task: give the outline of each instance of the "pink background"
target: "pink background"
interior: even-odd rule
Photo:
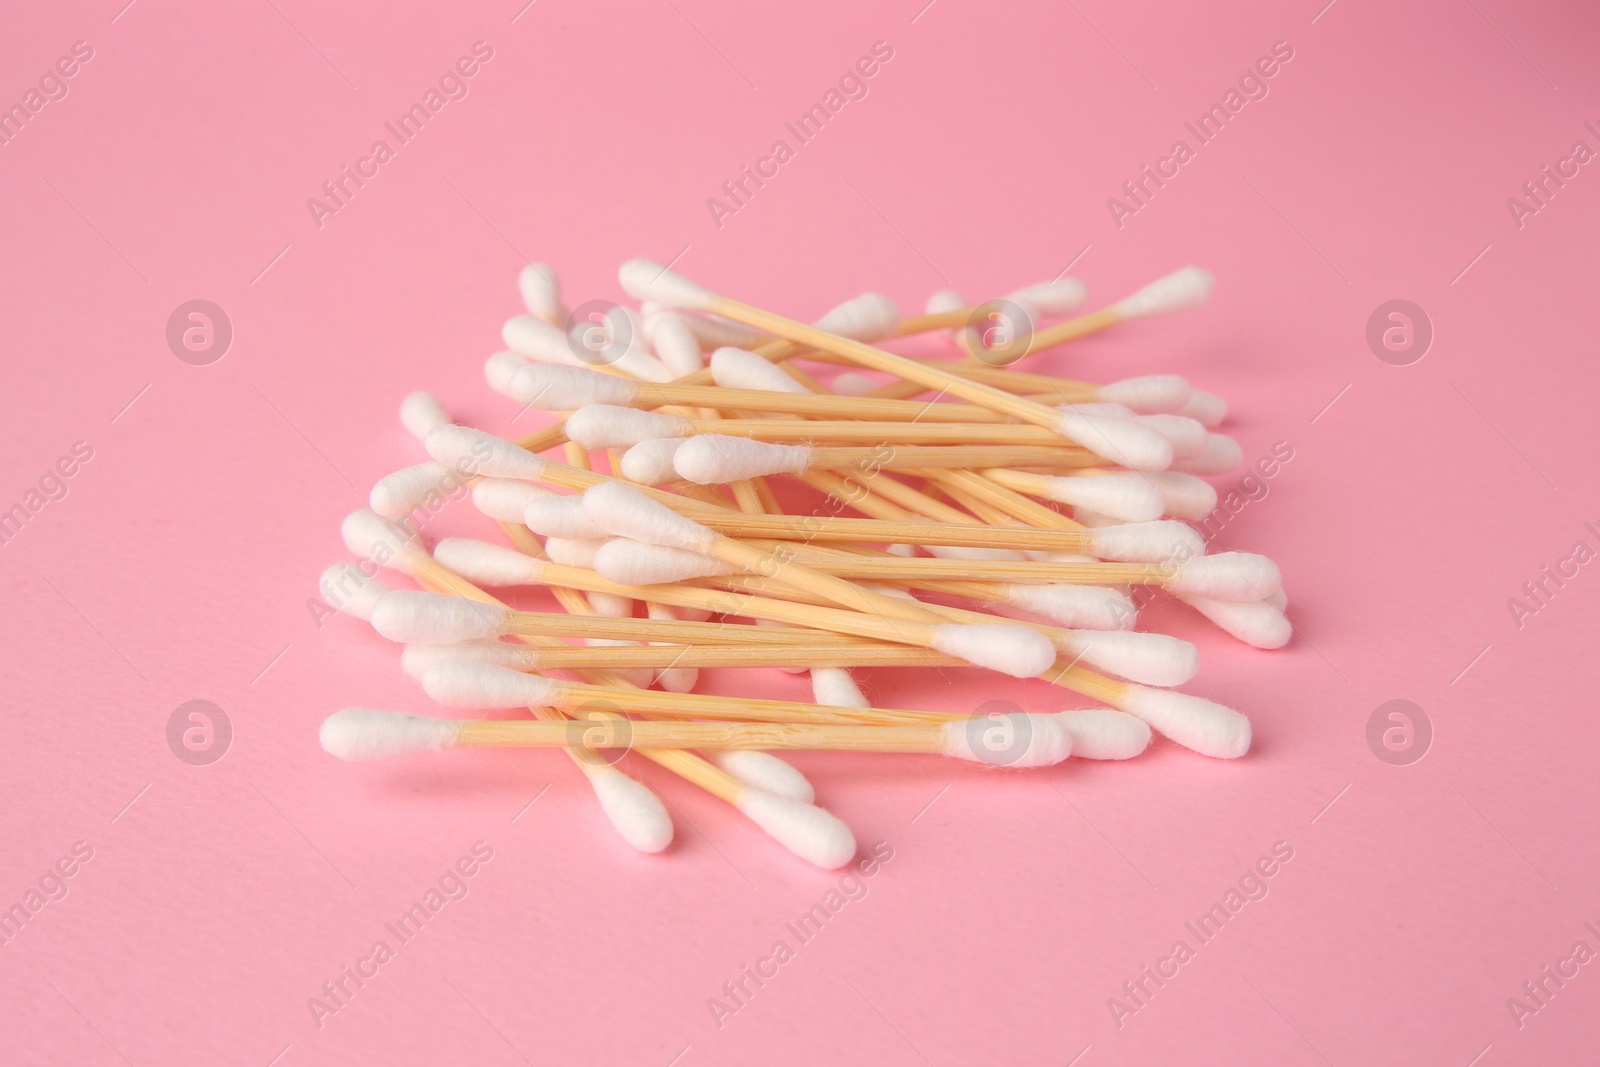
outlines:
[[[18,10],[0,44],[0,100],[15,101],[79,39],[95,56],[0,153],[6,387],[0,400],[0,508],[11,506],[80,440],[94,456],[0,552],[9,733],[0,785],[0,901],[9,907],[80,840],[94,855],[0,952],[0,1059],[24,1063],[1025,1063],[1540,1064],[1577,1062],[1600,1038],[1600,965],[1588,965],[1519,1029],[1506,1001],[1600,926],[1593,642],[1600,575],[1591,563],[1518,629],[1507,598],[1594,533],[1595,246],[1600,180],[1589,165],[1519,230],[1505,202],[1600,122],[1593,7],[1562,2],[1312,3],[1112,4],[765,5],[478,0],[407,15],[378,4],[114,0]],[[1214,543],[1270,553],[1286,572],[1298,638],[1281,653],[1249,651],[1170,603],[1149,610],[1150,624],[1201,644],[1199,691],[1253,715],[1256,750],[1230,765],[1161,744],[1141,761],[1015,775],[967,770],[930,758],[798,757],[825,804],[893,861],[720,1030],[706,1004],[839,882],[786,854],[722,804],[644,768],[677,812],[678,842],[662,857],[635,855],[609,831],[577,773],[557,754],[476,753],[351,767],[317,749],[316,724],[340,705],[427,708],[388,644],[347,618],[317,624],[307,605],[322,567],[344,557],[336,526],[378,476],[421,456],[393,414],[409,389],[434,387],[464,420],[503,431],[513,411],[479,379],[527,259],[556,263],[572,299],[619,298],[614,266],[633,254],[669,261],[718,289],[804,318],[870,288],[913,308],[945,284],[980,298],[1072,269],[1104,301],[1188,261],[1217,272],[1216,299],[1200,313],[1130,326],[1038,361],[1092,381],[1172,370],[1230,398],[1248,459],[1287,441],[1295,456]],[[880,39],[895,53],[857,100],[719,230],[704,203]],[[316,227],[305,202],[480,39],[494,58],[343,210]],[[1255,101],[1120,230],[1105,204],[1280,39],[1295,53]],[[469,888],[319,1029],[306,1005],[480,839],[495,850]],[[1119,1029],[1107,1005],[1280,840],[1294,851],[1269,888]],[[1033,707],[1067,704],[1037,685],[880,672],[864,679],[883,702],[963,709],[1001,693]],[[1379,362],[1363,339],[1368,315],[1393,297],[1420,303],[1437,332],[1426,358],[1403,368]],[[172,309],[195,297],[221,304],[237,335],[219,363],[188,366],[163,339]],[[191,767],[168,750],[167,719],[192,698],[220,704],[236,732],[221,762]],[[1388,766],[1367,745],[1368,716],[1392,698],[1418,703],[1436,734],[1420,763]],[[776,674],[715,680],[717,691],[804,692]],[[485,528],[456,506],[427,533]]]

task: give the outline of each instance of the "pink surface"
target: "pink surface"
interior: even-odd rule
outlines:
[[[21,903],[59,859],[74,872],[0,950],[0,1058],[19,1063],[1026,1063],[1539,1064],[1579,1062],[1600,1038],[1600,972],[1565,958],[1600,951],[1600,861],[1596,861],[1595,566],[1559,562],[1600,542],[1595,470],[1594,259],[1600,180],[1585,164],[1537,211],[1516,219],[1506,200],[1597,135],[1596,14],[1584,5],[1511,3],[1123,5],[762,5],[470,2],[405,16],[382,5],[117,1],[19,10],[0,44],[0,99],[16,101],[81,40],[94,54],[0,151],[5,367],[0,508],[20,501],[80,441],[93,454],[0,550],[9,733],[0,785],[0,904]],[[786,854],[721,804],[646,769],[677,813],[678,843],[662,857],[634,855],[605,826],[578,775],[556,754],[478,753],[351,767],[317,749],[316,724],[346,703],[425,710],[390,645],[346,618],[318,625],[308,607],[320,569],[343,556],[336,525],[376,477],[421,456],[393,415],[407,390],[434,387],[464,420],[507,430],[512,412],[479,379],[528,258],[556,263],[574,300],[619,296],[614,265],[640,253],[800,318],[871,287],[912,308],[944,285],[981,297],[1071,269],[1105,300],[1191,260],[1220,279],[1207,309],[1089,340],[1038,364],[1092,380],[1174,370],[1233,401],[1231,428],[1251,461],[1286,441],[1294,456],[1213,542],[1271,553],[1287,575],[1298,638],[1280,653],[1249,651],[1170,604],[1148,618],[1202,645],[1201,692],[1253,715],[1255,752],[1227,765],[1162,744],[1140,761],[1014,775],[965,770],[931,758],[798,757],[826,805],[892,859],[803,946],[786,927],[841,883]],[[894,50],[856,100],[719,229],[705,203],[880,40]],[[337,213],[314,222],[307,202],[480,40],[493,50],[453,100]],[[1249,104],[1119,228],[1106,204],[1281,40],[1294,52]],[[1034,707],[1065,704],[1038,685],[878,672],[865,680],[883,702],[967,709],[1000,692]],[[221,305],[236,331],[225,358],[203,367],[175,359],[163,335],[174,307],[198,297]],[[1420,363],[1381,363],[1363,336],[1374,308],[1399,297],[1424,307],[1436,336]],[[235,733],[223,760],[194,767],[174,757],[165,732],[176,707],[199,698],[223,707]],[[1435,735],[1422,761],[1394,767],[1368,748],[1368,717],[1395,698],[1421,706]],[[481,840],[493,855],[409,944],[385,930]],[[1277,847],[1265,891],[1204,945],[1187,928]],[[384,939],[395,953],[336,1014],[316,1020],[307,1002]],[[719,1026],[707,1004],[783,939],[795,957]],[[1194,954],[1141,1007],[1122,991],[1182,940]],[[1518,620],[1507,601],[1558,563],[1577,573]],[[484,528],[460,506],[427,532]],[[761,676],[760,688],[799,695],[799,681]]]

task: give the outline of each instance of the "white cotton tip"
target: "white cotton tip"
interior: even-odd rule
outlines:
[[[870,703],[847,669],[838,667],[811,667],[810,674],[814,703],[828,706],[863,708],[870,707]]]
[[[1161,562],[1191,558],[1204,554],[1204,542],[1199,533],[1185,523],[1171,520],[1161,520],[1152,522],[1106,526],[1091,530],[1090,552],[1103,560],[1129,562]]]
[[[685,314],[681,316],[683,322],[699,341],[702,351],[726,345],[750,348],[771,340],[770,336],[718,316]],[[653,331],[656,323],[665,315],[676,313],[652,301],[642,301],[640,307],[647,334]]]
[[[698,682],[700,672],[698,668],[667,667],[656,670],[654,682],[666,691],[676,693],[693,692]],[[659,621],[673,621],[678,619],[685,610],[655,603],[647,603],[647,618]]]
[[[484,707],[529,707],[549,704],[558,685],[550,679],[491,664],[459,659],[441,661],[425,672],[421,679],[423,689],[435,701],[447,707],[471,708]]]
[[[531,365],[525,357],[510,351],[502,351],[491,354],[486,360],[484,366],[484,378],[490,389],[500,395],[512,398],[512,383],[518,370]]]
[[[1238,467],[1244,457],[1241,446],[1232,437],[1213,433],[1208,435],[1201,452],[1174,464],[1174,469],[1193,474],[1211,476],[1228,473]]]
[[[720,347],[713,352],[709,364],[714,382],[722,388],[746,389],[796,394],[809,392],[806,388],[776,365],[756,353],[733,347]]]
[[[571,411],[590,404],[628,405],[637,396],[637,385],[625,378],[584,368],[547,364],[524,363],[515,369],[504,391],[506,395],[520,403],[548,411]]]
[[[866,343],[871,343],[894,336],[899,326],[900,314],[896,305],[888,297],[875,293],[866,293],[836,306],[813,323],[815,327],[840,336]]]
[[[459,734],[459,723],[448,719],[404,714],[379,709],[345,708],[326,718],[319,730],[319,739],[324,751],[343,760],[350,761],[382,759],[413,752],[451,748],[456,745]]]
[[[674,454],[674,468],[679,477],[701,485],[718,485],[778,473],[799,474],[809,467],[812,451],[808,446],[762,442],[747,438],[713,434],[701,434],[688,439]]]
[[[853,371],[847,371],[836,375],[830,385],[830,389],[833,393],[843,396],[861,396],[880,388],[884,383]]]
[[[1249,719],[1237,711],[1206,699],[1174,691],[1128,685],[1119,704],[1120,709],[1137,715],[1158,732],[1184,747],[1208,756],[1227,759],[1238,758],[1249,750],[1252,733]]]
[[[503,343],[514,353],[538,362],[577,365],[581,363],[574,351],[565,332],[560,328],[531,315],[518,315],[503,323],[501,335]]]
[[[398,518],[426,505],[431,507],[443,498],[453,495],[463,487],[464,481],[459,474],[440,463],[430,462],[401,469],[383,477],[374,485],[369,495],[369,505],[374,512],[385,517]]]
[[[403,650],[401,660],[402,669],[409,675],[419,680],[430,669],[442,662],[464,660],[470,662],[488,663],[512,669],[527,671],[538,669],[538,651],[523,644],[514,644],[491,639],[485,639],[457,643],[435,644],[409,644]]]
[[[1104,401],[1122,404],[1136,412],[1144,414],[1179,413],[1195,392],[1187,380],[1177,375],[1164,374],[1143,376],[1120,380],[1100,387],[1097,395]]]
[[[744,749],[711,750],[707,755],[713,763],[735,778],[746,784],[776,795],[807,804],[813,803],[815,796],[814,788],[801,772],[783,759],[764,751]]]
[[[1144,477],[1162,493],[1164,500],[1164,514],[1173,518],[1199,520],[1211,514],[1217,505],[1218,495],[1215,488],[1195,475],[1183,472],[1147,472]]]
[[[1214,289],[1214,276],[1209,272],[1195,266],[1187,266],[1148,285],[1113,305],[1121,317],[1127,319],[1169,314],[1197,307],[1205,303]]]
[[[582,496],[584,514],[598,527],[609,534],[655,544],[703,552],[716,543],[717,535],[706,527],[676,513],[666,506],[621,483],[609,482],[590,488]]]
[[[564,318],[564,310],[561,303],[559,277],[553,268],[543,262],[526,265],[520,272],[518,278],[518,289],[524,304],[530,313],[543,319],[552,321]]]
[[[1089,709],[1059,712],[1056,716],[1057,723],[1072,737],[1072,754],[1076,757],[1098,760],[1121,760],[1135,757],[1147,750],[1152,734],[1149,725],[1135,715],[1111,709]]]
[[[551,537],[545,539],[545,553],[551,562],[563,566],[587,569],[593,569],[598,552],[605,542],[599,539]]]
[[[530,501],[524,512],[523,521],[534,532],[546,537],[595,540],[605,539],[608,532],[600,527],[586,514],[580,496],[552,495]]]
[[[382,596],[373,610],[372,623],[377,633],[390,640],[403,643],[441,644],[494,637],[502,634],[508,622],[508,610],[502,607],[458,597],[411,590],[396,590]]]
[[[513,548],[476,539],[451,537],[440,540],[433,550],[434,558],[445,567],[476,584],[496,586],[539,584],[541,561]]]
[[[418,537],[408,524],[387,519],[368,509],[360,509],[349,514],[341,523],[341,535],[346,548],[361,560],[369,560],[381,566],[394,568],[409,573],[417,563],[426,558]]]
[[[914,558],[917,554],[917,550],[918,546],[909,544],[891,543],[884,546],[884,550],[889,554],[906,558]]]
[[[1050,478],[1040,494],[1046,499],[1075,507],[1086,507],[1124,522],[1143,522],[1161,518],[1164,512],[1165,500],[1160,490],[1139,474],[1105,474]]]
[[[1056,765],[1070,757],[1073,747],[1071,735],[1061,727],[1055,715],[1027,713],[979,716],[944,723],[943,753],[948,756],[999,767],[1032,768]]]
[[[1070,407],[1060,410],[1055,430],[1064,437],[1115,463],[1136,470],[1164,470],[1172,463],[1173,451],[1171,443],[1158,432],[1121,417],[1085,414]]]
[[[1276,564],[1267,556],[1246,552],[1225,552],[1189,559],[1177,564],[1175,575],[1164,584],[1173,593],[1191,594],[1231,601],[1258,601],[1281,588],[1281,574]]]
[[[634,603],[632,599],[620,595],[598,591],[589,591],[584,594],[595,615],[607,618],[632,618]]]
[[[1265,601],[1275,607],[1280,611],[1286,611],[1288,603],[1287,592],[1281,589],[1265,597]]]
[[[390,590],[383,582],[366,574],[354,564],[341,562],[331,566],[324,571],[319,582],[319,589],[325,602],[341,613],[369,621],[379,599]]]
[[[1280,648],[1287,644],[1293,635],[1293,628],[1282,608],[1268,599],[1253,601],[1226,600],[1190,594],[1179,594],[1178,599],[1184,601],[1230,635],[1253,647],[1270,650]]]
[[[663,383],[671,381],[674,376],[664,363],[644,349],[636,347],[627,349],[609,362],[611,368],[628,377],[648,382]],[[642,343],[642,337],[635,333],[635,344]]]
[[[1066,643],[1081,662],[1106,673],[1147,685],[1166,687],[1181,685],[1192,679],[1198,667],[1198,654],[1194,644],[1166,634],[1121,630],[1074,632]]]
[[[628,449],[621,457],[620,474],[629,481],[648,486],[658,486],[677,480],[674,462],[675,455],[686,439],[682,438],[654,438],[641,441]]]
[[[705,363],[701,343],[683,316],[675,312],[663,311],[646,322],[646,328],[656,355],[669,372],[677,379],[701,370]]]
[[[1040,615],[1061,626],[1073,629],[1110,631],[1131,629],[1137,617],[1137,609],[1127,594],[1117,589],[1101,586],[1054,584],[1031,584],[1015,583],[1004,586],[1003,602],[1011,606]]]
[[[1196,457],[1203,452],[1209,435],[1205,426],[1196,420],[1182,415],[1166,413],[1134,416],[1133,421],[1137,424],[1156,431],[1171,443],[1175,461]]]
[[[540,497],[551,495],[551,491],[526,482],[505,479],[485,478],[475,482],[472,487],[472,500],[478,511],[488,517],[497,521],[520,524],[524,522],[524,511],[531,501]]]
[[[407,395],[400,404],[399,415],[402,426],[414,437],[421,441],[436,427],[450,424],[452,420],[440,400],[432,392],[418,391]]]
[[[925,304],[925,313],[931,315],[937,315],[964,310],[968,307],[968,302],[964,297],[952,290],[941,290],[929,296]],[[982,342],[977,331],[969,325],[944,329],[944,333],[964,355],[981,350]]]
[[[1087,287],[1080,281],[1073,278],[1060,278],[1055,280],[1033,284],[1012,292],[1007,298],[1033,307],[1047,315],[1056,316],[1066,314],[1081,306],[1087,298]]]
[[[734,570],[727,564],[695,552],[673,547],[644,543],[626,538],[618,538],[604,542],[594,554],[593,569],[607,579],[621,584],[636,585],[671,584],[689,579],[730,574]]]
[[[623,263],[619,269],[619,281],[624,291],[637,300],[648,300],[671,309],[708,310],[715,299],[715,294],[694,282],[651,261],[643,259],[634,259]]]
[[[584,447],[592,449],[628,447],[651,438],[684,437],[693,432],[689,421],[677,416],[610,405],[590,405],[577,410],[567,419],[566,432],[568,437]]]
[[[1041,634],[1026,626],[998,624],[947,624],[933,627],[931,647],[948,655],[1019,678],[1034,677],[1045,671],[1056,660],[1056,650],[1053,644]]]
[[[681,694],[690,693],[694,691],[698,683],[700,673],[698,668],[683,668],[662,668],[654,672],[653,684],[658,685],[663,691]]]
[[[1195,419],[1210,428],[1220,425],[1226,418],[1228,411],[1227,401],[1219,396],[1196,389],[1179,413]]]
[[[938,558],[968,560],[999,561],[1015,561],[1025,559],[1025,555],[1018,550],[989,548],[970,546],[925,545],[920,547],[930,555]]]
[[[603,812],[622,838],[638,851],[650,854],[662,852],[671,842],[674,831],[672,821],[662,800],[649,788],[616,768],[608,767],[589,769],[590,781]]]
[[[547,461],[506,439],[472,428],[452,425],[437,428],[428,435],[423,446],[435,460],[453,468],[460,473],[487,477],[534,480],[540,477],[548,465]]]
[[[735,799],[735,806],[768,834],[793,853],[823,869],[836,869],[850,862],[856,854],[856,844],[853,834],[841,820],[819,807],[748,785]]]

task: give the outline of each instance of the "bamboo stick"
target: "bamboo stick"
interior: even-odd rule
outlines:
[[[1036,446],[1063,450],[1074,454],[1093,455],[1090,451],[1045,428],[1013,423],[992,423],[861,421],[812,421],[781,419],[688,419],[688,434],[713,434],[742,437],[776,443],[841,441],[883,443],[894,445],[963,445]]]
[[[1053,429],[1059,423],[1060,414],[1051,408],[949,372],[936,365],[926,364],[824,331],[712,292],[706,310],[749,326],[845,357],[860,366],[892,374],[1036,425]]]
[[[941,723],[954,717],[948,714],[908,709],[878,708],[855,708],[800,702],[689,693],[684,694],[547,679],[551,705],[568,710],[598,707],[623,712],[678,715],[696,718],[735,722],[745,721],[852,724],[898,722],[924,722]]]
[[[559,747],[573,744],[596,750],[707,749],[758,749],[821,750],[942,754],[947,744],[944,724],[842,725],[815,723],[652,721],[647,720],[609,719],[590,721],[468,720],[460,723],[456,745],[463,747]]]
[[[634,646],[570,646],[529,650],[526,669],[540,671],[602,668],[613,669],[812,667],[964,666],[963,660],[929,649],[846,638],[837,643],[792,643],[780,637],[757,644],[663,644],[668,635],[657,632],[638,636],[658,643]],[[751,630],[760,635],[786,631],[728,623],[725,627]],[[823,637],[835,636],[817,631]]]

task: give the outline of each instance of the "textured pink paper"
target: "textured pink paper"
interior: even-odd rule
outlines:
[[[1585,1062],[1600,1036],[1600,964],[1572,960],[1575,942],[1600,952],[1594,645],[1600,564],[1571,562],[1576,542],[1598,550],[1594,269],[1600,177],[1572,148],[1600,149],[1595,12],[1578,4],[1106,4],[752,5],[475,2],[429,7],[115,0],[15,10],[0,45],[0,103],[19,102],[81,40],[94,53],[0,149],[2,509],[21,502],[79,441],[93,454],[0,549],[9,734],[0,786],[0,907],[23,901],[59,860],[74,873],[0,948],[0,1042],[6,1063],[260,1064],[545,1063],[1555,1064]],[[924,758],[797,757],[827,805],[889,859],[805,942],[789,927],[841,884],[791,857],[721,804],[645,767],[676,813],[678,842],[662,857],[634,855],[604,825],[587,788],[559,754],[487,752],[352,767],[318,750],[316,724],[344,704],[426,710],[391,646],[347,618],[317,622],[307,605],[322,567],[344,557],[336,526],[377,477],[422,455],[394,418],[406,391],[434,387],[462,420],[504,431],[528,426],[479,377],[529,258],[555,263],[573,301],[619,297],[614,265],[634,254],[661,259],[726,292],[804,318],[870,288],[914,309],[938,287],[982,298],[1068,269],[1103,302],[1189,261],[1216,271],[1219,289],[1202,312],[1130,326],[1039,359],[1038,367],[1092,380],[1171,370],[1229,398],[1246,460],[1293,451],[1212,543],[1269,552],[1285,570],[1298,637],[1281,653],[1249,651],[1173,603],[1151,608],[1148,624],[1197,641],[1204,666],[1192,688],[1254,717],[1255,752],[1225,765],[1161,744],[1140,761],[1011,776]],[[1071,703],[1048,689],[952,671],[863,676],[884,703],[965,709],[998,695],[1040,708]],[[1435,335],[1424,359],[1397,367],[1368,349],[1368,316],[1395,298],[1424,308]],[[191,366],[168,349],[168,317],[196,298],[221,306],[235,335],[220,361]],[[1425,759],[1396,767],[1368,747],[1368,718],[1391,699],[1420,706],[1434,735]],[[220,705],[234,732],[221,761],[191,766],[168,747],[168,720],[191,699]],[[787,129],[881,41],[893,54],[809,143]],[[1207,144],[1186,130],[1280,42],[1293,54]],[[387,930],[478,843],[493,854],[411,941]],[[481,40],[465,89],[404,145],[387,128]],[[1188,928],[1277,847],[1256,896],[1205,943]],[[734,214],[706,204],[782,138],[793,153]],[[1183,138],[1194,151],[1136,212],[1107,207]],[[348,966],[373,976],[320,1021],[307,1005]],[[370,175],[336,214],[306,206],[347,165]],[[714,678],[713,691],[802,694],[801,681]],[[1548,565],[1570,574],[1518,614],[1507,604]],[[718,1019],[707,1004],[741,979],[750,993]],[[485,531],[456,506],[427,531]]]

